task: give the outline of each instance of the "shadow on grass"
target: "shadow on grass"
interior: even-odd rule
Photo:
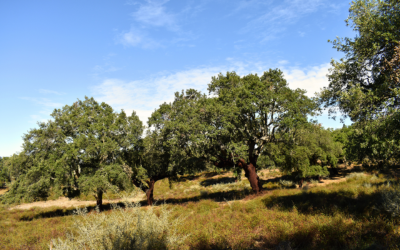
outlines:
[[[267,208],[277,207],[279,209],[285,211],[292,211],[295,207],[298,212],[305,214],[319,214],[332,215],[337,212],[341,212],[359,218],[371,216],[380,214],[381,198],[380,193],[374,192],[369,194],[361,192],[355,196],[355,193],[347,190],[341,190],[337,191],[315,191],[309,192],[305,191],[293,195],[279,196],[269,196],[263,199],[262,201]]]
[[[234,183],[236,180],[236,178],[232,177],[219,177],[221,178],[213,179],[207,179],[200,182],[200,185],[205,187],[218,184],[225,184]]]
[[[314,250],[327,249],[331,250],[344,249],[384,250],[389,249],[397,249],[400,240],[393,227],[380,220],[366,222],[361,226],[356,227],[351,224],[347,224],[339,220],[330,224],[305,227],[295,231],[287,230],[278,230],[271,234],[253,236],[251,239],[242,237],[241,240],[237,240],[235,236],[229,234],[216,238],[206,234],[200,235],[189,247],[189,249],[213,249],[217,250],[222,249],[281,249]]]
[[[156,200],[153,206],[159,206],[165,204],[183,204],[189,202],[197,202],[203,200],[212,200],[216,202],[221,202],[242,199],[251,194],[251,190],[244,189],[244,190],[235,191],[235,190],[225,192],[205,193],[202,195],[192,197],[160,200]],[[77,208],[64,208],[51,207],[47,208],[34,208],[27,210],[17,210],[7,211],[11,216],[20,221],[31,221],[37,219],[59,217],[68,216],[73,215]],[[113,206],[117,205],[123,208],[126,206],[122,201],[117,203],[111,203],[103,204],[102,208],[102,212],[107,212],[113,209]],[[91,206],[85,206],[88,212],[93,212],[96,210],[96,206],[95,205]],[[144,207],[148,207],[146,199],[139,202],[140,206]]]
[[[228,172],[229,171],[223,171],[219,172],[209,172],[203,173],[196,175],[181,176],[175,181],[180,182],[191,181],[196,180],[202,177],[209,178],[213,177],[214,176],[224,174]]]
[[[189,202],[197,202],[203,200],[211,200],[217,202],[223,202],[227,201],[243,199],[247,196],[253,193],[252,192],[252,191],[248,189],[244,189],[242,190],[234,190],[222,192],[208,193],[205,192],[203,195],[181,198],[171,198],[163,200],[156,200],[156,204],[153,204],[153,206],[157,206],[163,204],[183,204]],[[141,206],[147,206],[147,202],[146,201],[142,201],[140,202]]]
[[[48,218],[68,216],[73,215],[76,210],[76,208],[62,208],[51,207],[44,209],[38,208],[34,208],[27,210],[22,211],[20,210],[13,210],[18,212],[17,213],[17,214],[12,217],[14,217],[18,220],[23,221],[31,221],[37,219]],[[106,212],[112,210],[112,204],[104,204],[102,207],[102,212]],[[96,206],[92,205],[94,206],[85,206],[88,212],[88,213],[96,211]],[[124,203],[120,202],[115,204],[123,208],[125,207]]]

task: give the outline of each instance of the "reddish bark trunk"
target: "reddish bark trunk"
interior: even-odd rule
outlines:
[[[242,159],[240,160],[239,160],[238,164],[243,170],[244,168],[246,179],[247,177],[249,181],[252,189],[257,195],[262,189],[262,186],[259,180],[259,178],[256,171],[256,165],[252,163],[246,164],[244,160]]]
[[[150,207],[153,204],[154,200],[153,195],[154,187],[156,180],[152,179],[149,180],[151,181],[147,181],[148,186],[148,190],[147,188],[146,192],[147,199],[147,203]]]
[[[304,180],[304,178],[302,178],[299,182],[299,188],[302,188]]]
[[[166,174],[162,174],[162,175],[155,176],[150,178],[150,180],[146,181],[148,187],[143,186],[140,180],[139,180],[132,178],[132,181],[135,186],[143,190],[146,194],[147,199],[147,203],[148,205],[152,205],[154,202],[154,200],[153,195],[156,181],[166,178],[170,177],[170,176]]]

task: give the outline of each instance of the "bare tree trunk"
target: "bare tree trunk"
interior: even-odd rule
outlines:
[[[243,170],[244,168],[246,179],[247,177],[249,181],[252,189],[257,195],[261,190],[262,192],[262,186],[259,180],[259,178],[256,171],[256,165],[253,163],[246,164],[244,160],[242,159],[241,158],[238,162],[238,164]]]
[[[301,180],[300,178],[299,184],[299,188],[302,188],[304,180],[304,178],[302,178]]]
[[[99,187],[97,190],[97,194],[95,196],[96,200],[96,204],[101,212],[102,210],[102,198],[103,192]]]
[[[150,206],[153,205],[154,200],[153,195],[154,187],[156,180],[154,179],[150,179],[150,181],[147,181],[148,187],[148,189],[146,191],[147,200],[147,204]]]

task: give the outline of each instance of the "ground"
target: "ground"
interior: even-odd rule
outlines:
[[[395,179],[388,174],[359,172],[363,169],[344,168],[343,165],[339,176],[325,179],[321,182],[309,180],[302,188],[287,188],[280,183],[282,174],[278,171],[260,170],[259,175],[265,191],[258,195],[252,194],[248,181],[244,177],[238,183],[230,172],[208,172],[193,176],[181,176],[179,180],[171,183],[166,179],[156,183],[154,196],[157,201],[154,210],[162,206],[172,213],[172,218],[181,217],[185,218],[176,230],[178,234],[189,235],[178,249],[276,249],[276,247],[290,245],[292,249],[395,249],[399,242],[398,221],[381,211],[379,205],[379,192],[387,186],[388,181],[395,183]],[[73,211],[75,206],[88,206],[89,210],[94,209],[95,202],[62,198],[58,200],[0,207],[0,249],[48,249],[51,238],[64,238],[74,220]],[[147,210],[143,193],[133,199],[142,200],[141,205]],[[119,202],[122,200],[106,200],[105,203]],[[111,207],[106,205],[106,210]]]

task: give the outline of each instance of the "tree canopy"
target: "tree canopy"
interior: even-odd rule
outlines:
[[[176,179],[178,175],[189,174],[193,174],[202,170],[205,170],[206,162],[200,159],[198,155],[192,149],[196,134],[193,134],[193,128],[189,128],[186,121],[195,119],[196,115],[191,108],[195,107],[199,99],[204,97],[200,93],[192,89],[180,92],[176,92],[174,101],[170,104],[164,103],[159,108],[154,111],[148,121],[149,128],[143,142],[143,146],[140,158],[140,166],[143,170],[141,175],[132,176],[133,183],[138,187],[142,188],[146,193],[149,206],[153,203],[153,195],[154,185],[157,181],[168,177],[170,181]]]
[[[175,119],[175,123],[168,123],[173,136],[167,141],[176,148],[180,148],[192,162],[203,161],[210,162],[221,168],[239,170],[244,170],[253,190],[258,193],[261,189],[257,173],[257,159],[262,154],[269,155],[266,145],[282,142],[290,143],[291,131],[307,124],[307,115],[312,114],[317,107],[315,101],[307,97],[304,90],[293,90],[288,87],[281,71],[277,69],[264,72],[261,77],[256,74],[251,74],[242,77],[233,72],[229,72],[225,75],[221,74],[213,78],[209,86],[210,96],[206,96],[192,90],[188,91],[179,98],[194,100],[187,103],[182,110],[178,112],[179,116]]]
[[[350,117],[354,123],[354,135],[359,139],[357,160],[362,160],[366,157],[380,161],[388,161],[394,158],[399,158],[399,143],[400,135],[398,125],[400,114],[398,110],[400,103],[399,67],[400,11],[400,2],[391,0],[357,0],[352,3],[349,17],[346,21],[357,33],[356,38],[338,38],[333,41],[333,47],[340,51],[345,53],[345,57],[338,61],[331,61],[332,67],[328,76],[331,84],[321,92],[321,102],[333,112],[337,107],[346,116]]]
[[[108,105],[104,103],[99,104],[92,98],[85,97],[85,101],[79,100],[72,105],[67,105],[60,109],[56,109],[51,115],[53,119],[46,122],[38,123],[39,128],[33,129],[24,135],[23,151],[13,159],[16,165],[13,169],[16,180],[4,200],[20,200],[29,201],[48,197],[51,190],[62,192],[68,196],[74,196],[80,192],[87,193],[92,193],[96,196],[97,202],[101,206],[103,193],[109,190],[122,190],[130,187],[130,182],[124,169],[125,163],[125,156],[131,154],[137,149],[143,130],[142,124],[134,112],[128,117],[123,110],[118,114]]]

